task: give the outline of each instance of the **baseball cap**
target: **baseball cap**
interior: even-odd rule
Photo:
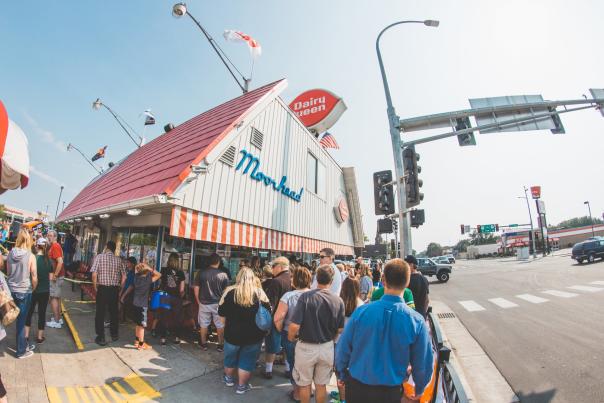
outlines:
[[[408,263],[411,264],[417,265],[417,259],[412,255],[407,255],[404,260]]]
[[[127,261],[134,265],[135,267],[138,262],[136,258],[132,256],[131,256],[127,258]]]
[[[46,238],[42,237],[41,237],[37,239],[36,244],[36,245],[41,246],[46,245],[48,244],[48,240]]]

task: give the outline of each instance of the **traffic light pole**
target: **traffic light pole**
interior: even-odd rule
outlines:
[[[408,255],[412,253],[411,232],[407,214],[406,213],[406,195],[404,181],[403,177],[404,173],[402,157],[402,150],[403,144],[399,128],[400,124],[400,118],[397,114],[393,105],[388,84],[379,45],[380,39],[384,32],[393,26],[405,23],[425,23],[422,21],[401,21],[392,24],[383,29],[379,34],[376,40],[376,51],[383,83],[387,105],[387,111],[393,154],[395,165],[395,176],[398,208],[399,230],[399,238],[401,243],[401,247],[399,253],[399,257]]]

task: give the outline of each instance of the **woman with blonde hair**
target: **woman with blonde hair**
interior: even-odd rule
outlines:
[[[224,348],[224,372],[223,381],[228,386],[235,386],[235,373],[238,377],[238,384],[236,390],[236,394],[243,394],[252,389],[249,380],[259,355],[262,343],[266,333],[256,326],[256,315],[261,305],[270,312],[271,308],[268,298],[260,286],[257,278],[252,270],[246,267],[240,270],[236,278],[236,284],[227,288],[223,294],[219,304],[218,313],[225,326],[224,335],[225,339]]]
[[[361,300],[366,301],[370,299],[373,288],[373,283],[371,275],[371,271],[368,265],[363,263],[364,264],[360,264],[359,270],[360,284],[360,296]]]
[[[27,230],[23,228],[19,232],[15,243],[15,247],[10,251],[7,261],[7,283],[15,303],[19,307],[20,311],[16,321],[16,337],[17,341],[16,358],[26,358],[32,356],[36,345],[27,343],[25,332],[25,326],[33,291],[36,287],[38,282],[36,260],[31,251],[32,249],[33,239]]]

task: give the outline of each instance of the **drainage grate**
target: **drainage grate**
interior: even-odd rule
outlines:
[[[439,319],[455,318],[455,314],[451,312],[446,312],[448,313],[439,313],[438,316]]]

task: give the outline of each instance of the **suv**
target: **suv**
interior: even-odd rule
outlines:
[[[581,265],[585,259],[590,263],[594,262],[596,258],[600,258],[604,259],[604,240],[594,239],[588,239],[588,240],[575,244],[572,249],[572,253],[571,258],[575,260]]]
[[[448,264],[437,264],[432,260],[428,258],[417,258],[418,263],[417,268],[423,275],[429,276],[433,276],[435,275],[440,282],[448,282],[452,268],[452,266]]]

